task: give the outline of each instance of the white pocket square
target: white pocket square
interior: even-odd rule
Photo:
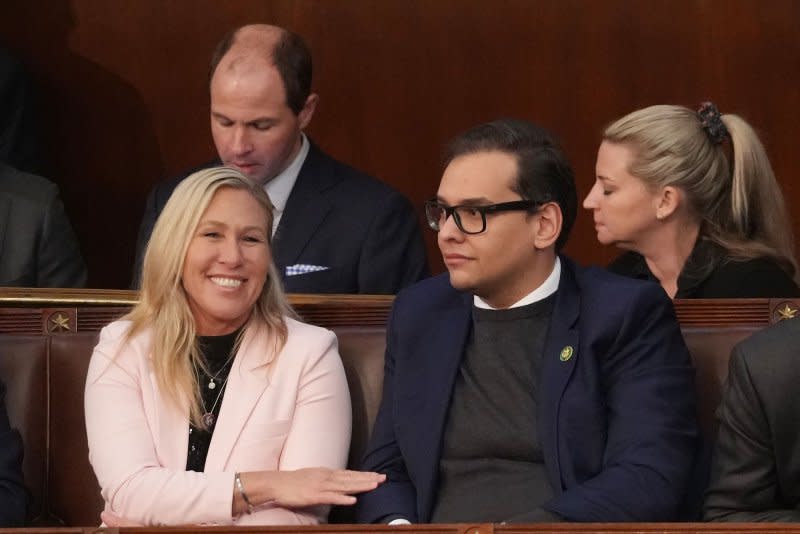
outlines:
[[[324,271],[330,268],[326,266],[313,265],[309,264],[294,264],[296,265],[286,266],[286,275],[287,277],[300,275],[315,272]]]

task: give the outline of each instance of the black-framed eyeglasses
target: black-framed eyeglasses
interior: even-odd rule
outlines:
[[[448,217],[452,216],[459,230],[466,234],[480,234],[486,230],[486,215],[499,212],[531,210],[541,206],[543,202],[528,200],[522,200],[486,205],[471,205],[447,206],[432,198],[424,203],[427,221],[430,228],[438,232]]]

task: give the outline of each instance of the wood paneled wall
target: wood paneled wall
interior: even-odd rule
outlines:
[[[249,22],[267,22],[291,28],[307,38],[315,58],[315,88],[322,100],[308,133],[336,157],[387,181],[407,195],[418,206],[437,189],[442,145],[455,134],[477,123],[503,116],[530,118],[555,131],[574,163],[580,195],[585,195],[593,180],[594,158],[602,126],[633,109],[656,103],[694,104],[711,97],[722,110],[742,114],[759,129],[793,210],[800,197],[800,164],[794,144],[800,135],[800,1],[789,0],[345,0],[6,0],[0,8],[0,42],[26,63],[36,83],[41,147],[47,176],[58,183],[90,268],[92,287],[125,287],[129,284],[135,238],[147,191],[159,180],[210,159],[214,153],[208,127],[207,62],[215,42],[230,28]],[[617,253],[596,243],[591,217],[582,209],[566,251],[583,263],[605,263]],[[427,240],[434,272],[443,269],[431,233]]]

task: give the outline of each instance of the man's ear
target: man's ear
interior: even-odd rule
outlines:
[[[299,127],[300,130],[304,130],[308,125],[310,123],[316,109],[319,99],[318,94],[312,93],[307,98],[303,107],[298,115]]]
[[[534,240],[534,244],[537,249],[544,249],[555,245],[555,243],[560,235],[563,224],[563,218],[560,207],[554,202],[548,202],[540,207],[538,212],[530,216],[538,218],[538,224],[533,224]]]
[[[665,186],[662,189],[656,200],[656,218],[659,220],[663,220],[669,218],[679,207],[683,199],[683,192],[678,188],[671,186]]]

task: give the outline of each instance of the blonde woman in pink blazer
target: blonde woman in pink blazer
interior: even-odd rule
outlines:
[[[271,260],[272,207],[266,194],[234,169],[222,167],[203,170],[184,180],[169,200],[156,225],[145,256],[140,301],[127,316],[103,329],[90,364],[84,398],[90,459],[106,503],[102,518],[109,525],[252,524],[311,524],[325,521],[329,504],[354,504],[354,494],[373,489],[385,479],[382,475],[344,470],[350,441],[351,413],[348,389],[333,332],[294,320]]]

